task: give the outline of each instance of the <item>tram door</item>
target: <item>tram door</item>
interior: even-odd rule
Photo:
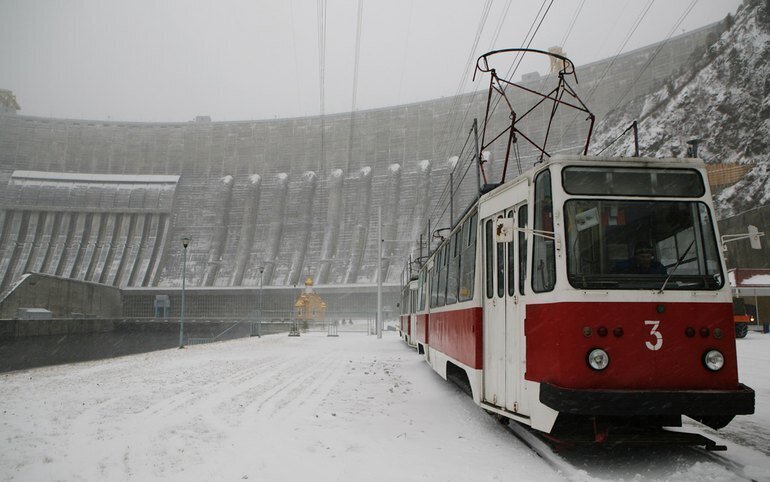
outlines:
[[[506,409],[512,412],[525,414],[529,413],[527,402],[528,398],[524,392],[524,377],[526,369],[526,349],[524,323],[526,311],[525,298],[527,258],[527,241],[529,236],[526,232],[528,216],[526,203],[521,203],[508,212],[507,216],[513,219],[514,225],[519,228],[514,232],[513,241],[506,244],[506,354],[507,402]]]
[[[524,301],[520,289],[524,282],[519,266],[526,266],[526,261],[520,259],[520,254],[526,253],[526,236],[520,236],[513,226],[526,226],[526,205],[522,203],[498,212],[484,220],[483,228],[484,232],[484,401],[512,412],[525,412],[522,405],[524,397],[522,392],[524,359],[523,323]]]

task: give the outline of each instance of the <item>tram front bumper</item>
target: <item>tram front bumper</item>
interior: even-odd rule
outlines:
[[[596,389],[576,389],[566,388],[543,382],[540,386],[539,401],[545,405],[562,413],[578,415],[627,417],[632,416],[659,415],[717,416],[750,414],[754,413],[755,391],[741,383],[736,390],[618,390]]]

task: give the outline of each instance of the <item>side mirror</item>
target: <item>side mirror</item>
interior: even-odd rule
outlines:
[[[760,233],[757,227],[752,225],[748,225],[748,231],[750,243],[751,248],[757,250],[761,249],[760,236],[764,235],[764,232]]]
[[[742,234],[736,234],[722,235],[721,238],[722,250],[726,252],[727,248],[726,244],[730,242],[749,238],[751,248],[757,250],[761,249],[760,237],[765,235],[765,233],[758,231],[757,227],[750,224],[747,228],[748,233]]]

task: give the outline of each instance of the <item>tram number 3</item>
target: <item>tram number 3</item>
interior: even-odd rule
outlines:
[[[650,350],[655,351],[659,350],[662,346],[663,342],[663,334],[657,331],[660,321],[656,320],[644,320],[645,325],[651,326],[650,336],[654,337],[655,341],[654,344],[649,341],[645,342],[646,347]]]

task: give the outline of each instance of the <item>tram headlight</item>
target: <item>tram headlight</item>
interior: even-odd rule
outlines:
[[[703,358],[704,365],[711,371],[717,371],[721,369],[724,365],[724,356],[720,351],[716,350],[710,350],[706,352]]]
[[[590,367],[595,370],[600,371],[605,369],[608,365],[610,360],[608,354],[602,349],[597,348],[592,350],[588,353],[587,360]]]

